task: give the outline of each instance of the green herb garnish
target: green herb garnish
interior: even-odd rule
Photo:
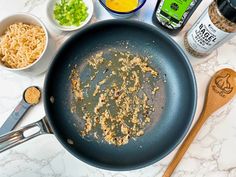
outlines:
[[[61,2],[56,4],[54,8],[54,17],[58,22],[60,25],[65,26],[80,26],[83,21],[85,21],[88,16],[88,12],[87,11],[88,9],[83,0],[61,0]]]

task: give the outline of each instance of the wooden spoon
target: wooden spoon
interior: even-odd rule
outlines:
[[[199,131],[209,116],[218,109],[227,103],[233,98],[236,93],[236,72],[231,69],[226,68],[217,72],[213,77],[208,87],[208,89],[205,100],[205,104],[202,112],[199,118],[194,126],[186,138],[172,161],[169,165],[164,174],[163,177],[170,177],[187,150]]]

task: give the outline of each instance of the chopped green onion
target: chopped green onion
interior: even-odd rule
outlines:
[[[56,3],[54,9],[54,17],[58,22],[60,25],[65,26],[80,26],[82,22],[84,22],[88,16],[88,12],[87,11],[88,9],[83,0],[61,0],[61,2],[60,3]]]

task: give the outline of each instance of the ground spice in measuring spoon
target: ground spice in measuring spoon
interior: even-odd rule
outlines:
[[[34,87],[31,87],[27,88],[24,94],[24,99],[27,103],[32,104],[34,105],[39,103],[41,95],[41,93],[39,89],[39,88],[32,86]]]

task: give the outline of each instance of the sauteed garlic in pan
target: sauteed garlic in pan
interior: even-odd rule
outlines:
[[[96,139],[104,138],[105,141],[118,146],[123,145],[128,143],[130,138],[141,136],[145,133],[145,128],[151,121],[151,115],[154,110],[154,108],[150,100],[150,95],[155,95],[159,88],[160,87],[154,85],[158,77],[158,72],[150,66],[149,59],[134,55],[127,51],[123,52],[112,49],[106,54],[99,52],[97,53],[89,59],[87,65],[84,69],[90,70],[91,72],[90,76],[85,81],[81,81],[79,72],[77,66],[75,66],[71,73],[71,86],[74,97],[74,102],[72,108],[72,112],[77,114],[83,119],[84,123],[83,129],[81,132],[82,137],[92,135]],[[101,75],[100,80],[95,79],[97,75]],[[144,87],[144,84],[148,85],[148,89]],[[148,96],[147,89],[151,93]]]

